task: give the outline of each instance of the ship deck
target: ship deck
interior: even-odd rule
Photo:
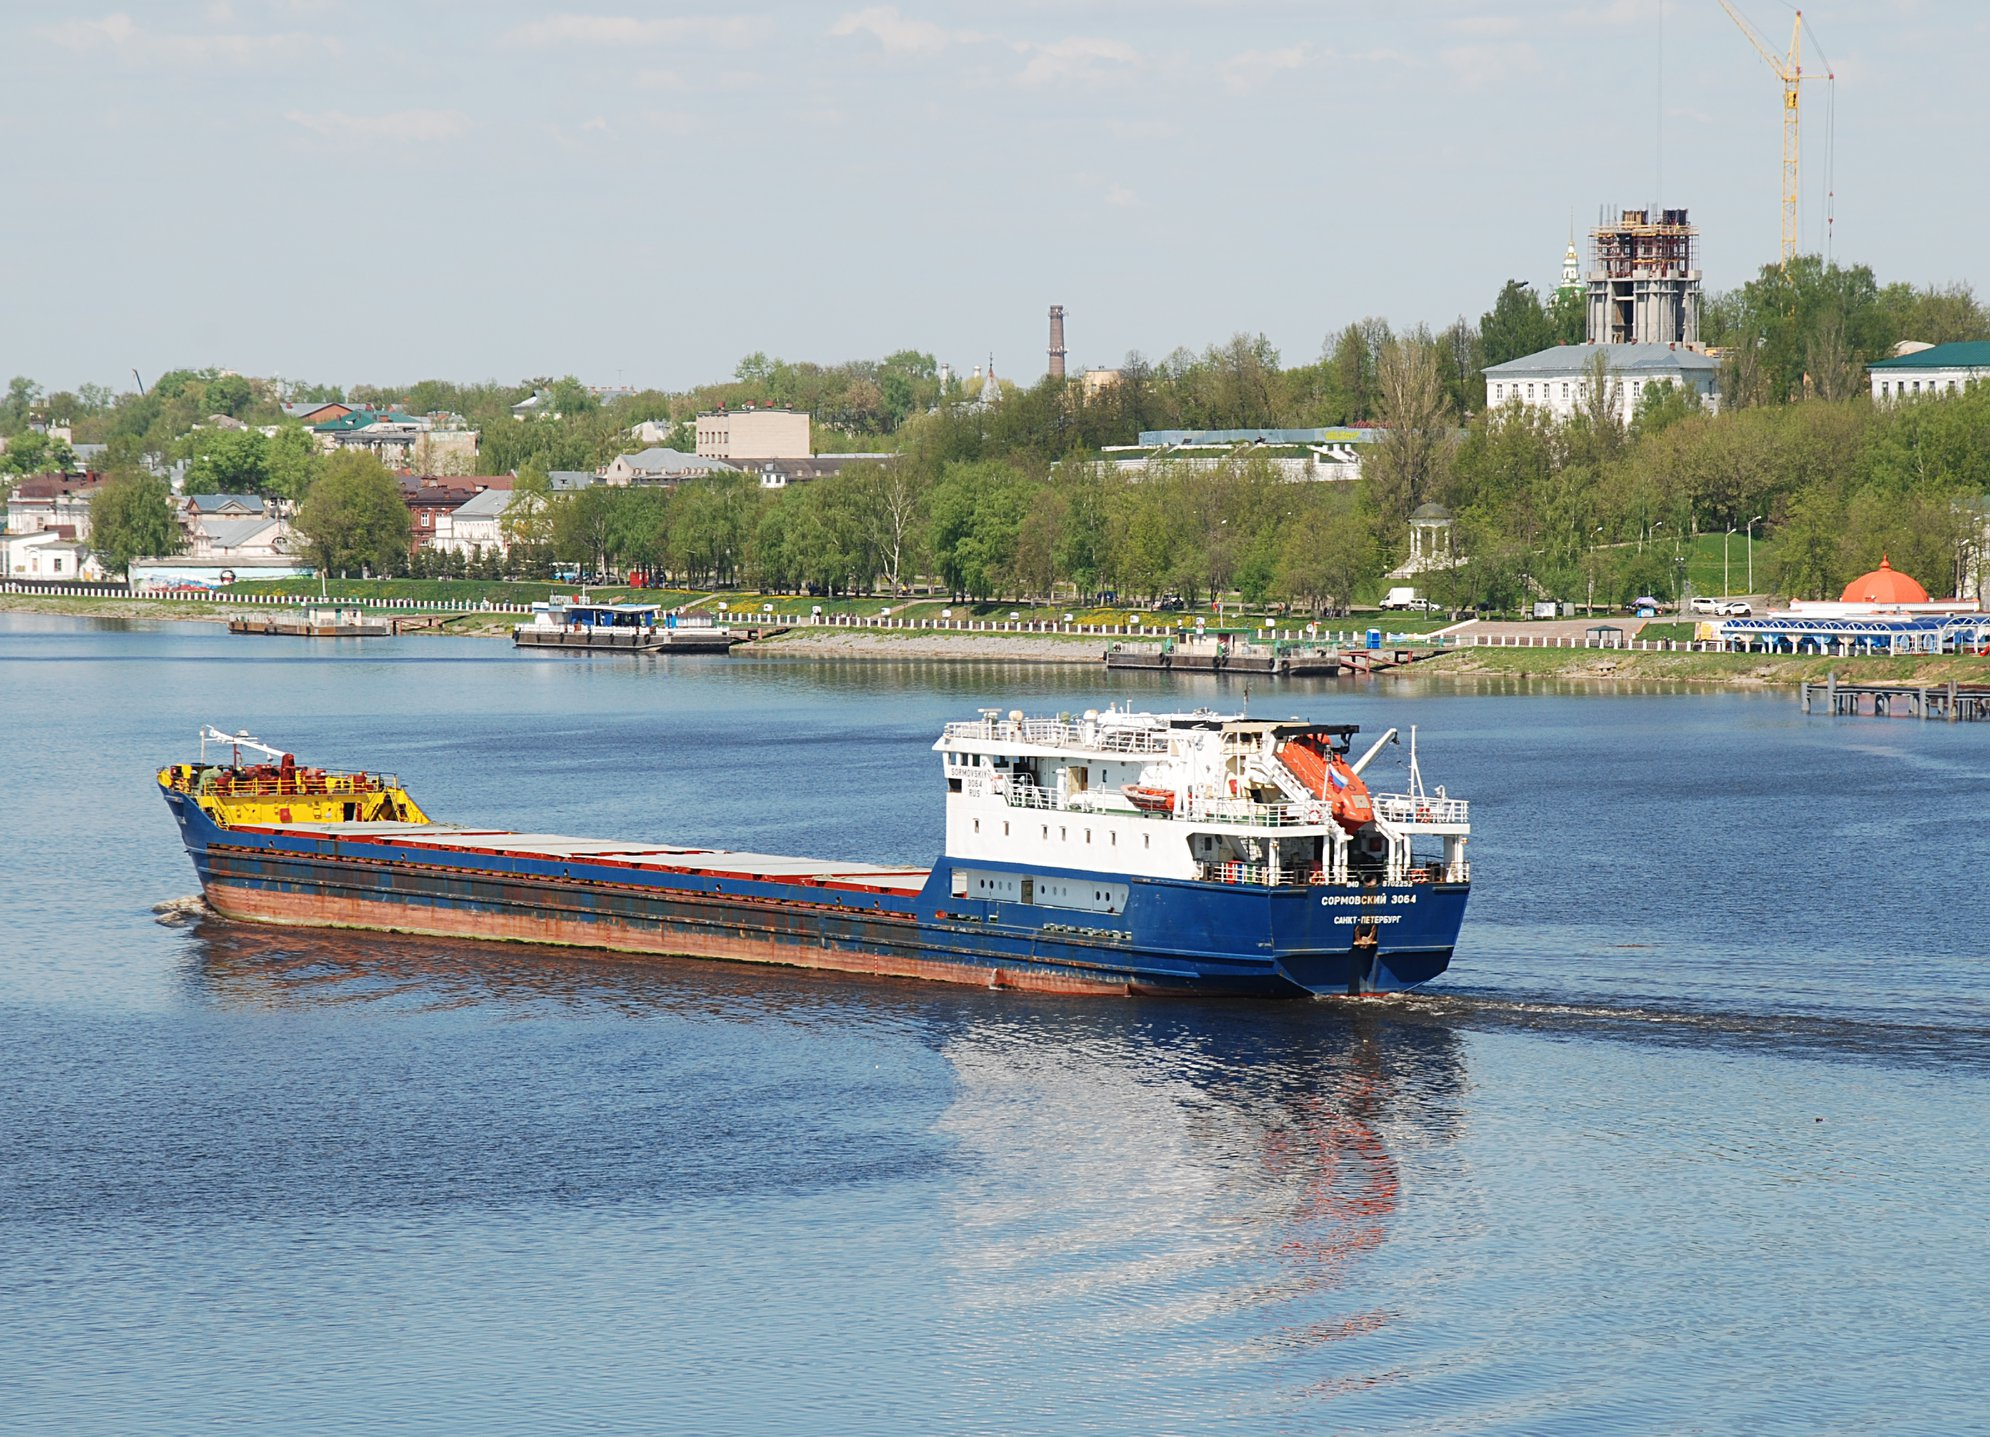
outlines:
[[[724,850],[646,844],[474,828],[443,824],[344,822],[246,826],[235,831],[328,838],[344,844],[363,842],[465,855],[496,856],[553,862],[575,862],[708,877],[914,895],[923,889],[931,870]]]

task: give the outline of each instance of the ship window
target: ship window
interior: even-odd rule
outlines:
[[[1143,848],[1151,848],[1151,835],[1143,834]]]
[[[1064,826],[1060,826],[1060,841],[1068,841],[1068,828]]]
[[[1092,841],[1092,831],[1089,829],[1085,829],[1085,842],[1088,846]]]
[[[980,823],[978,818],[973,821],[973,831],[978,834],[980,831]]]
[[[1003,836],[1009,836],[1010,828],[1008,821],[1004,821],[1003,826]]]

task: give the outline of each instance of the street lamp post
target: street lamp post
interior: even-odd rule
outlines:
[[[1752,559],[1752,529],[1754,524],[1761,521],[1764,516],[1754,516],[1746,521],[1747,538],[1746,543],[1748,570],[1748,587],[1751,597],[1755,592],[1753,582]]]
[[[1729,597],[1731,593],[1729,578],[1729,544],[1732,534],[1737,531],[1736,526],[1729,526],[1724,535],[1723,544],[1723,599]]]

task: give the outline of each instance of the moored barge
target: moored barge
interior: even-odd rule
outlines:
[[[177,821],[211,907],[226,917],[267,923],[380,930],[787,965],[1063,993],[1199,993],[1289,997],[1402,990],[1430,980],[1449,966],[1469,892],[1467,803],[1424,787],[1411,735],[1404,792],[1371,792],[1362,775],[1396,731],[1351,759],[1354,727],[1216,715],[1105,713],[1034,719],[988,709],[976,720],[948,724],[937,742],[946,788],[946,845],[931,869],[516,832],[433,821],[393,775],[311,768],[247,735],[205,730],[200,761],[162,768],[156,780]]]

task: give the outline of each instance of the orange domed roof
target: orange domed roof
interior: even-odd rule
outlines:
[[[1846,586],[1841,596],[1841,603],[1884,603],[1899,604],[1928,602],[1929,596],[1921,584],[1908,575],[1892,569],[1884,553],[1879,568],[1856,579]]]

